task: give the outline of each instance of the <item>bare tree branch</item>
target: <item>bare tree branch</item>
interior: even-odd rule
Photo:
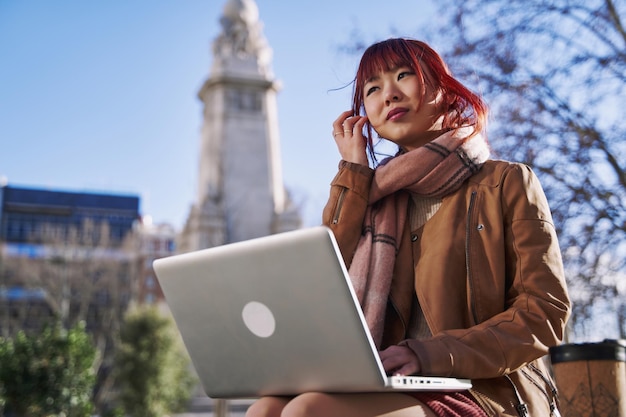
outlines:
[[[619,337],[625,337],[626,289],[619,278],[626,275],[626,133],[623,121],[626,104],[626,33],[623,23],[626,5],[609,0],[440,0],[439,38],[443,53],[454,72],[486,97],[492,108],[489,137],[496,154],[504,158],[526,162],[536,170],[546,190],[558,230],[575,306],[572,329],[583,339],[590,330],[596,302],[611,306],[617,317]]]

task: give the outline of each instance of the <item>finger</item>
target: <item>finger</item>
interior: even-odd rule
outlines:
[[[345,120],[351,116],[352,115],[352,111],[350,110],[346,110],[340,114],[334,122],[333,125],[337,125],[341,126]]]
[[[420,370],[420,368],[416,363],[410,362],[409,362],[400,367],[395,370],[393,374],[396,375],[402,376],[409,375],[413,375],[417,374]]]
[[[363,116],[357,121],[353,127],[354,130],[361,132],[363,129],[368,120],[367,116]]]
[[[333,135],[340,132],[343,133],[344,127],[343,125],[347,118],[352,114],[352,110],[348,110],[341,113],[339,117],[333,122]]]
[[[351,128],[352,135],[362,138],[365,136],[363,132],[363,129],[367,121],[367,117],[359,116],[357,116],[358,118]]]
[[[415,354],[406,347],[394,346],[390,346],[379,354],[385,370],[388,374],[401,375],[407,375],[415,373],[419,370],[419,363]]]
[[[364,116],[353,116],[345,120],[343,126],[343,133],[346,135],[357,136],[361,137],[363,134],[363,128],[368,119]]]
[[[383,367],[386,373],[392,375],[408,375],[416,373],[419,369],[416,363],[406,358],[396,356],[392,359],[384,362]]]
[[[406,361],[402,357],[398,355],[391,355],[383,358],[381,356],[381,361],[386,372],[390,374],[405,365]]]
[[[353,134],[354,132],[354,127],[361,118],[361,116],[353,116],[346,118],[346,119],[343,123],[343,132],[346,134]]]

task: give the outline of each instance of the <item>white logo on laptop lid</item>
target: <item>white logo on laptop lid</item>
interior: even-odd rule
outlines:
[[[245,305],[242,311],[242,316],[245,326],[255,335],[264,338],[270,337],[275,331],[276,324],[274,316],[270,309],[265,305],[256,301],[251,301]]]

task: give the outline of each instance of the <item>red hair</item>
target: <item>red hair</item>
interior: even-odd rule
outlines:
[[[394,38],[376,43],[367,48],[363,54],[354,81],[354,85],[352,110],[355,115],[364,114],[364,86],[367,80],[383,72],[406,66],[411,68],[421,79],[423,93],[427,84],[435,91],[440,91],[442,96],[443,122],[443,129],[447,130],[467,126],[474,126],[474,134],[482,131],[486,124],[488,109],[481,97],[474,93],[453,77],[450,71],[440,55],[424,42],[416,40],[399,38]],[[371,125],[367,124],[368,146],[371,156],[374,157]]]

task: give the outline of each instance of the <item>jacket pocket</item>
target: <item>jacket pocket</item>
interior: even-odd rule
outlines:
[[[339,220],[339,218],[347,190],[347,188],[343,187],[342,188],[338,197],[337,202],[334,213],[332,219],[332,224],[337,224]]]

